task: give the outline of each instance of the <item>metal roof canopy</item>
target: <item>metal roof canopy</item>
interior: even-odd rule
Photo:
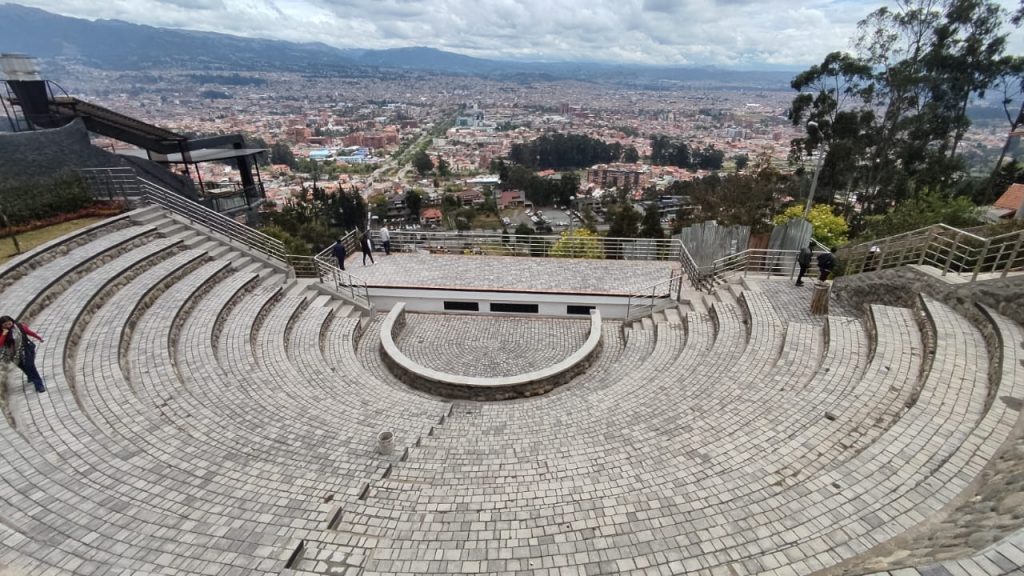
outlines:
[[[255,155],[269,151],[269,149],[263,148],[242,148],[238,149],[222,148],[209,148],[207,149],[192,150],[188,152],[188,158],[184,158],[181,153],[164,154],[150,153],[149,158],[154,161],[176,164],[192,164],[206,162],[241,158]]]

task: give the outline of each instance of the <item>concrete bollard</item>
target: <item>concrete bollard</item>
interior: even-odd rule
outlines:
[[[383,431],[378,434],[378,441],[377,450],[379,454],[387,456],[392,454],[394,450],[394,434],[390,431]]]

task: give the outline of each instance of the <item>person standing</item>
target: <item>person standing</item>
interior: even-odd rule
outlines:
[[[819,276],[819,281],[824,282],[826,281],[837,263],[837,259],[834,254],[837,248],[832,248],[830,252],[824,252],[818,255],[817,260],[820,273]]]
[[[386,255],[390,255],[390,249],[391,245],[390,238],[390,233],[388,228],[385,223],[380,230],[380,238]]]
[[[341,238],[337,238],[335,243],[332,248],[332,252],[337,260],[339,268],[343,271],[345,270],[345,261],[347,254],[345,246],[342,242]]]
[[[799,273],[795,285],[799,287],[803,285],[802,279],[808,270],[811,263],[812,256],[813,242],[810,242],[807,246],[800,249],[797,260],[799,267]]]
[[[872,245],[869,250],[868,256],[864,267],[864,271],[869,271],[878,270],[880,266],[879,257],[881,250],[878,245]]]
[[[30,337],[42,342],[43,338],[30,329],[26,324],[18,322],[9,316],[1,316],[0,321],[0,357],[3,361],[16,364],[34,386],[38,394],[46,391],[43,381],[35,365],[36,345],[30,341]]]
[[[363,258],[363,265],[366,266],[366,258],[369,257],[371,264],[375,264],[372,254],[372,247],[369,236],[369,232],[363,232],[360,237],[360,244],[362,252]]]

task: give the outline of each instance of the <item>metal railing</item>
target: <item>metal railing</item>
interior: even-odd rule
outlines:
[[[941,271],[942,276],[955,275],[969,282],[976,281],[980,274],[995,273],[1004,278],[1011,272],[1024,270],[1024,229],[987,237],[942,224],[937,224],[929,227],[848,247],[838,253],[846,275],[912,264],[927,265]]]
[[[332,255],[326,255],[322,252],[316,256],[311,258],[320,282],[329,285],[338,293],[348,297],[352,301],[368,310],[372,310],[367,281],[338,268]]]
[[[405,231],[391,231],[392,249],[398,251],[420,251],[450,254],[470,254],[535,257],[555,257],[551,251],[562,237],[558,235],[523,235],[496,233],[472,233]],[[586,244],[593,240],[592,248],[584,251],[597,258],[632,260],[677,260],[681,257],[682,243],[675,239],[617,238],[596,236],[585,240],[574,240],[575,244]]]
[[[137,174],[132,168],[124,167],[115,167],[111,168],[91,168],[79,169],[78,171],[94,197],[101,200],[105,199],[109,201],[121,200],[128,204],[134,201],[142,200],[143,194]]]
[[[357,230],[352,230],[340,238],[342,244],[346,249],[346,254],[350,255],[354,254],[360,250]],[[324,258],[328,262],[335,262],[333,254],[333,244],[332,244],[317,254],[315,258]]]
[[[227,237],[284,264],[289,262],[288,255],[282,242],[241,223],[139,177],[138,181],[146,201],[166,209],[185,218],[190,222],[198,224]]]
[[[681,272],[674,270],[669,278],[640,289],[630,294],[627,300],[627,307],[625,317],[626,322],[649,316],[658,311],[676,304],[680,298],[683,276]]]

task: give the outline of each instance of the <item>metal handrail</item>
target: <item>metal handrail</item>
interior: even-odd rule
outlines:
[[[391,230],[391,240],[394,251],[424,251],[454,254],[478,254],[539,257],[550,257],[552,248],[562,237],[558,235],[523,235],[496,233],[465,233]],[[594,241],[599,245],[601,257],[608,259],[644,260],[676,260],[680,258],[682,244],[676,239],[622,238],[594,236]]]
[[[678,302],[681,295],[683,274],[679,271],[674,270],[669,278],[641,288],[631,293],[627,299],[627,305],[625,320],[629,321],[648,316],[656,312],[659,304]],[[667,290],[660,289],[667,285]]]
[[[107,168],[84,168],[77,170],[97,199],[105,198],[110,201],[119,199],[127,203],[132,199],[137,198],[142,195],[138,177],[133,169],[126,167],[111,167]]]
[[[312,258],[316,266],[320,282],[331,284],[336,292],[346,295],[354,302],[362,305],[368,310],[372,310],[367,281],[339,268],[334,262],[332,256],[324,256],[323,252]]]
[[[352,230],[340,238],[343,246],[345,246],[347,254],[352,254],[356,253],[359,247],[356,230]],[[333,244],[327,247],[314,256],[318,258],[322,257],[328,259],[333,257]]]
[[[165,189],[139,176],[140,188],[147,202],[160,206],[185,218],[191,222],[200,224],[231,239],[239,242],[284,264],[288,263],[288,255],[282,242],[212,210]]]
[[[698,276],[702,279],[694,285],[699,289],[710,291],[718,284],[737,274],[741,273],[745,276],[752,273],[770,276],[788,276],[791,280],[796,276],[798,265],[797,258],[799,254],[799,250],[753,249],[749,249],[717,259],[709,265],[698,268]],[[812,259],[808,269],[808,274],[812,277],[818,274],[816,257],[825,250],[812,252]]]
[[[1013,231],[988,238],[949,226],[941,224],[857,245],[841,251],[841,260],[845,261],[846,275],[912,264],[931,266],[941,271],[942,276],[951,275],[970,274],[968,281],[973,282],[983,273],[999,273],[1004,278],[1010,271],[1024,269],[1024,252],[1021,247],[1024,242],[1024,230]]]

